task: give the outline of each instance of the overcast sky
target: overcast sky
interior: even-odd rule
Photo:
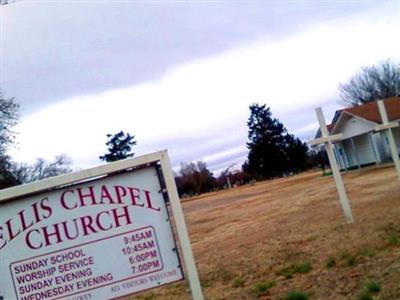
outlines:
[[[278,1],[216,1],[140,1],[17,1],[1,7],[1,88],[6,96],[14,96],[22,105],[22,116],[18,127],[18,146],[10,152],[16,161],[31,162],[38,157],[52,159],[56,154],[65,153],[73,159],[75,167],[84,168],[101,164],[98,158],[105,150],[106,134],[124,130],[135,135],[138,142],[135,151],[137,155],[168,148],[174,167],[182,161],[204,160],[215,172],[236,163],[239,168],[246,156],[248,105],[254,102],[266,103],[291,132],[306,140],[313,136],[317,128],[314,107],[322,106],[329,120],[335,110],[341,107],[338,92],[338,84],[345,81],[361,67],[390,58],[395,61],[400,61],[400,2],[396,1]]]

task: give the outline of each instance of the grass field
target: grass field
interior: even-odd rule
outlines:
[[[206,299],[350,299],[358,300],[379,299],[400,299],[400,184],[393,167],[371,167],[343,174],[356,222],[350,225],[346,223],[340,207],[332,176],[321,176],[321,172],[309,172],[287,178],[266,181],[221,192],[204,195],[182,202],[203,288]],[[134,297],[136,299],[191,299],[187,285],[182,282],[160,288]]]

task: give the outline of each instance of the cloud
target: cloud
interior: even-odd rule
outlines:
[[[317,122],[312,122],[310,123],[305,125],[299,128],[292,131],[293,134],[298,135],[312,131],[316,132],[315,131],[319,128],[319,126]]]
[[[174,1],[170,2],[158,1],[20,1],[0,7],[1,46],[3,57],[1,64],[1,87],[24,104],[24,111],[31,112],[50,103],[82,94],[95,94],[112,89],[140,84],[148,80],[161,78],[171,67],[188,62],[193,59],[211,56],[261,38],[272,40],[277,38],[282,39],[302,31],[308,26],[322,20],[333,20],[338,17],[350,16],[356,12],[380,8],[386,1],[369,1],[361,4],[353,1],[344,4],[331,2],[326,3],[297,1],[283,2],[272,1],[228,2]]]
[[[248,105],[254,102],[266,103],[277,117],[292,131],[298,134],[311,133],[315,128],[315,117],[312,108],[321,104],[329,106],[331,114],[337,106],[337,84],[344,81],[361,66],[371,64],[390,57],[399,60],[400,40],[395,38],[400,30],[398,13],[387,9],[339,21],[315,24],[306,31],[290,38],[273,42],[269,39],[261,39],[211,57],[195,60],[177,67],[165,73],[164,77],[137,85],[118,89],[111,89],[105,92],[70,98],[26,116],[18,126],[19,136],[19,149],[12,152],[15,160],[30,161],[39,156],[47,158],[59,153],[69,154],[78,167],[88,167],[99,163],[97,157],[104,152],[105,135],[122,129],[135,135],[138,141],[137,154],[169,148],[175,166],[181,161],[203,159],[215,168],[223,168],[223,158],[233,155],[237,162],[244,160],[247,134],[246,122],[248,115]]]

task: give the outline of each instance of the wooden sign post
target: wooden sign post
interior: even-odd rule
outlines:
[[[342,179],[336,158],[333,151],[333,141],[341,140],[343,136],[342,134],[330,135],[327,128],[325,118],[321,108],[317,108],[316,113],[320,128],[322,137],[309,142],[310,145],[315,145],[324,144],[326,148],[329,161],[334,178],[337,190],[343,211],[345,216],[348,223],[353,223],[354,221],[351,208],[349,202],[346,192],[344,184]]]
[[[397,171],[398,178],[400,179],[400,164],[399,155],[396,144],[393,134],[392,129],[393,128],[400,127],[399,122],[389,122],[388,116],[386,110],[384,103],[382,100],[378,100],[378,105],[379,111],[381,116],[382,124],[375,127],[375,131],[384,131],[387,137],[389,144],[392,158]]]
[[[170,164],[167,151],[161,151],[131,159],[123,160],[101,166],[32,183],[7,189],[0,191],[0,299],[30,300],[35,299],[114,299],[181,280],[184,278],[178,249],[175,243],[171,222],[174,221],[182,251],[184,264],[186,268],[193,299],[198,300],[204,299],[180,202]],[[168,199],[173,217],[169,218]]]

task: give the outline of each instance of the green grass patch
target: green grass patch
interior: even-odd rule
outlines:
[[[331,256],[327,259],[326,263],[326,267],[329,269],[335,266],[336,266],[336,261],[335,257]]]
[[[400,239],[398,235],[396,234],[392,233],[388,235],[387,240],[390,245],[396,245],[400,244]]]
[[[301,291],[297,291],[295,290],[293,291],[289,291],[287,295],[284,299],[287,300],[308,300],[309,298],[309,296],[305,293]]]
[[[346,266],[354,266],[357,262],[356,256],[353,255],[346,251],[343,251],[340,256],[341,258],[344,262]]]
[[[288,279],[292,278],[294,274],[299,273],[303,274],[311,271],[312,267],[310,262],[299,262],[301,263],[296,263],[289,266],[281,269],[276,272],[277,275],[285,277],[287,279]]]
[[[365,291],[361,293],[357,298],[357,300],[374,300],[373,297],[374,296],[372,296],[367,292]]]
[[[235,277],[232,281],[232,285],[234,288],[243,287],[245,282],[245,280],[240,276]]]
[[[364,248],[358,253],[362,256],[367,257],[371,257],[375,256],[375,252],[367,248]]]
[[[388,241],[389,245],[396,245],[400,244],[400,224],[390,223],[383,228],[386,234],[386,235],[385,239]]]
[[[382,289],[380,284],[374,281],[368,281],[365,285],[365,290],[369,293],[379,293],[381,290]]]
[[[303,262],[305,263],[300,263],[295,265],[294,270],[295,273],[307,273],[311,271],[312,267],[311,268],[311,263],[309,262]]]
[[[351,255],[352,256],[349,256],[346,260],[347,267],[348,266],[354,266],[356,263],[356,257]]]
[[[275,281],[262,281],[255,283],[252,287],[252,291],[258,296],[260,296],[266,293],[268,290],[276,285]]]
[[[360,294],[357,299],[358,300],[374,300],[373,294],[379,293],[382,289],[380,284],[374,281],[369,281],[365,283],[363,291]]]

